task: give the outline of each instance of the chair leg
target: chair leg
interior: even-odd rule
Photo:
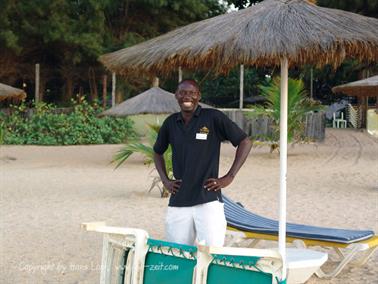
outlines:
[[[316,274],[319,278],[332,278],[337,276],[348,263],[354,266],[360,266],[366,263],[366,262],[370,257],[378,248],[378,246],[370,249],[364,252],[364,254],[361,259],[357,262],[350,262],[356,254],[361,251],[361,247],[357,245],[352,247],[348,253],[344,253],[343,251],[338,248],[334,248],[334,252],[335,251],[339,257],[339,261],[337,261],[338,265],[332,271],[328,273],[324,272],[320,267]],[[292,242],[296,248],[307,248],[306,244],[301,240],[296,240]]]
[[[243,238],[240,235],[232,233],[231,234],[227,234],[227,235],[229,238],[229,240],[224,244],[227,246],[236,246],[241,242]]]
[[[357,261],[355,262],[351,262],[351,265],[356,266],[361,266],[365,264],[370,257],[378,248],[378,246],[371,248],[364,252],[363,256]]]
[[[252,239],[253,240],[249,243],[248,247],[250,248],[253,248],[257,246],[257,244],[262,240],[258,239]]]
[[[319,269],[315,274],[320,278],[332,278],[337,276],[341,271],[352,259],[360,250],[361,249],[357,246],[354,246],[349,253],[345,255],[345,256],[336,267],[330,272],[328,273],[324,272],[320,267]]]
[[[296,248],[300,248],[304,249],[307,248],[306,244],[301,240],[295,240],[292,242],[293,244]]]
[[[106,284],[110,283],[110,275],[112,266],[111,265],[113,257],[113,249],[109,240],[110,239],[108,234],[104,234],[103,241],[103,247],[102,256],[101,267],[100,284]]]

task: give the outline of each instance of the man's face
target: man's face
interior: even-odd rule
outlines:
[[[175,95],[177,100],[180,107],[183,112],[194,112],[196,109],[199,101],[201,97],[201,95],[197,87],[189,82],[184,82],[179,85]]]

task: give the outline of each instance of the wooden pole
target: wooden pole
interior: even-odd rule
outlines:
[[[152,85],[152,87],[159,87],[159,78],[158,77],[154,77]]]
[[[240,93],[239,108],[240,110],[243,109],[243,105],[244,91],[244,66],[242,63],[240,66]]]
[[[116,106],[115,105],[115,101],[116,85],[116,75],[114,71],[112,74],[112,101],[111,99],[112,103],[112,107]]]
[[[103,86],[102,101],[102,105],[105,110],[106,107],[107,91],[107,75],[103,75]]]
[[[179,70],[179,84],[182,80],[182,70],[180,65]]]
[[[40,89],[39,91],[40,87],[40,64],[36,64],[35,67],[35,103],[38,103],[39,101],[40,96],[39,95]]]
[[[311,68],[310,75],[310,98],[313,99],[313,68]]]

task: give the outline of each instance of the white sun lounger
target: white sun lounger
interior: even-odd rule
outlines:
[[[146,231],[138,229],[112,227],[106,226],[104,222],[95,222],[91,223],[83,223],[82,227],[89,231],[100,232],[104,234],[100,284],[114,283],[125,284],[153,284],[163,282],[167,284],[220,284],[227,283],[240,284],[257,283],[261,284],[304,283],[327,259],[327,254],[305,249],[288,249],[287,256],[288,277],[287,282],[281,279],[283,265],[281,257],[276,249],[258,249],[222,247],[189,246],[149,239]],[[122,252],[118,260],[115,256],[117,250]]]

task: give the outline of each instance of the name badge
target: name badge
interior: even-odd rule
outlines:
[[[207,134],[205,133],[196,133],[196,139],[199,140],[207,140]]]

